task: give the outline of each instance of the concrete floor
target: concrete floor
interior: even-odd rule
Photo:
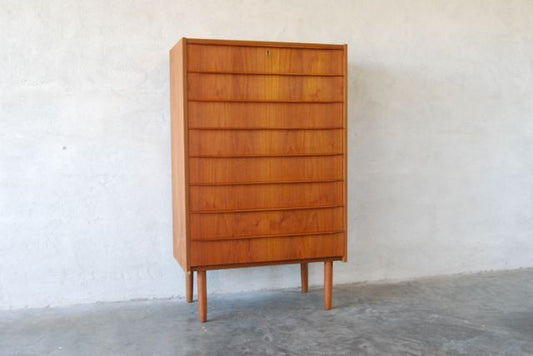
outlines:
[[[209,323],[202,324],[197,321],[196,304],[188,304],[181,300],[164,300],[101,304],[59,308],[25,310],[0,312],[0,355],[7,355],[475,355],[533,355],[533,268],[513,271],[435,278],[395,284],[363,284],[335,286],[332,311],[323,310],[322,289],[312,289],[309,294],[301,294],[297,289],[277,291],[248,293],[243,295],[209,296]]]

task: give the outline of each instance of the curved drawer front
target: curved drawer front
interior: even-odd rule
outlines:
[[[191,241],[191,266],[206,266],[279,261],[305,259],[340,257],[345,255],[345,233],[339,233],[338,234],[318,235],[310,236],[269,238],[238,240],[220,241]]]
[[[190,218],[190,231],[192,240],[214,240],[260,238],[272,235],[298,236],[313,233],[329,233],[343,230],[343,207],[330,208],[250,212],[211,214],[192,214]]]
[[[263,209],[268,209],[329,206],[343,204],[343,182],[334,182],[330,183],[302,183],[258,185],[216,186],[191,186],[189,195],[191,212],[222,212],[230,210]]]
[[[189,134],[189,153],[192,157],[199,156],[270,155],[335,154],[343,154],[343,130],[219,130],[191,130]]]
[[[343,75],[343,51],[327,49],[309,49],[264,47],[230,46],[188,44],[188,71],[215,72],[248,73],[271,73],[294,74],[337,75]]]
[[[343,87],[344,77],[320,77],[298,76],[235,75],[227,74],[210,74],[188,73],[188,99],[204,101],[314,101],[318,102],[325,101],[335,101],[339,102],[344,100]]]
[[[189,170],[190,184],[212,184],[233,183],[270,182],[305,181],[344,179],[343,172],[344,156],[337,156],[283,157],[228,158],[189,158]]]
[[[308,103],[304,105],[300,103],[253,103],[231,102],[188,102],[189,128],[241,128],[245,129],[264,128],[290,128],[294,129],[319,128],[336,128],[343,127],[343,103]]]

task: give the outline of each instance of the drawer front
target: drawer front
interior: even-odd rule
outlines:
[[[284,184],[254,185],[220,186],[191,186],[189,189],[190,208],[192,212],[219,211],[250,209],[271,209],[286,208],[336,206],[343,204],[343,182],[334,182],[330,183],[306,183]]]
[[[313,154],[341,154],[343,150],[343,130],[306,130],[302,131],[294,130],[193,130],[189,131],[189,156],[236,155],[290,155]]]
[[[344,179],[343,172],[344,160],[343,156],[315,156],[311,157],[272,157],[250,158],[189,158],[189,168],[190,184],[228,183],[251,182],[302,181],[325,180]]]
[[[336,101],[340,102],[344,100],[343,87],[344,77],[321,77],[287,76],[243,75],[206,74],[188,73],[188,100],[215,100],[268,101]]]
[[[343,207],[336,208],[293,210],[212,214],[192,214],[190,218],[191,225],[190,230],[192,240],[213,240],[259,238],[271,235],[303,235],[311,233],[324,233],[337,232],[343,230]]]
[[[326,49],[302,49],[234,46],[224,46],[189,44],[187,49],[188,71],[243,73],[273,73],[296,74],[332,75],[343,75],[343,51]]]
[[[190,102],[188,106],[189,128],[315,128],[334,128],[343,127],[343,103],[310,103],[306,104],[296,103],[252,103],[210,102]]]
[[[341,257],[345,255],[345,233],[308,236],[252,239],[238,240],[208,241],[191,241],[191,264],[193,267],[248,263],[255,263],[317,258]]]

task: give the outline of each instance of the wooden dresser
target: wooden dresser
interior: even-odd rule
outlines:
[[[307,263],[324,262],[325,309],[331,309],[332,275],[333,260],[347,261],[346,200],[347,46],[341,45],[188,39],[183,38],[170,50],[171,119],[174,256],[186,273],[187,301],[191,302],[193,294],[193,271],[197,272],[199,316],[201,321],[207,321],[206,270],[282,264],[300,264],[302,291],[307,292]]]

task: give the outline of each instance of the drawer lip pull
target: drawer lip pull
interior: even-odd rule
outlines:
[[[310,104],[319,103],[323,104],[336,103],[344,103],[344,100],[308,100],[292,99],[294,100],[288,99],[243,99],[221,98],[222,99],[216,98],[188,98],[187,100],[191,102],[225,102],[248,103],[293,103]]]
[[[307,180],[277,181],[254,181],[232,182],[213,182],[193,183],[189,183],[190,186],[217,186],[240,185],[260,185],[283,184],[302,184],[321,183],[344,182],[344,179],[317,179],[315,180]]]
[[[192,238],[193,241],[198,242],[203,242],[226,241],[235,240],[258,239],[276,238],[285,237],[312,236],[317,235],[329,235],[345,233],[347,230],[329,230],[327,231],[305,232],[286,233],[280,234],[273,234],[251,235],[231,236],[227,236],[204,238]]]
[[[221,131],[271,131],[278,130],[282,131],[287,130],[303,131],[310,130],[343,130],[345,127],[189,127],[188,130]]]
[[[285,158],[298,157],[309,157],[332,156],[343,156],[345,153],[313,153],[311,154],[304,153],[300,154],[246,154],[216,155],[189,155],[190,158],[252,158],[275,157],[281,157]]]
[[[345,206],[341,204],[332,204],[334,205],[310,206],[288,207],[266,208],[259,208],[237,209],[226,209],[206,210],[202,210],[190,211],[191,214],[210,214],[231,213],[256,212],[278,211],[293,210],[304,210],[319,209],[336,208],[340,208]]]
[[[263,76],[299,76],[320,77],[344,77],[343,74],[316,73],[300,73],[278,72],[253,72],[231,71],[220,71],[198,70],[188,70],[188,73],[201,74],[213,74],[218,75],[216,74],[225,75],[249,75],[254,76],[252,75]]]

